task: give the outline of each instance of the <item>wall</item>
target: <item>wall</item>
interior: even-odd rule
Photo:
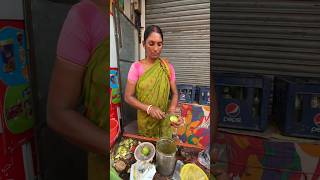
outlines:
[[[3,19],[23,19],[23,13],[22,6],[23,8],[22,0],[1,0],[0,7],[0,18]]]

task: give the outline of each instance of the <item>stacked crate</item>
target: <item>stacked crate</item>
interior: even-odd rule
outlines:
[[[257,75],[247,74],[229,73],[225,73],[221,72],[219,73],[215,73],[214,75],[216,83],[216,92],[220,117],[219,126],[224,127],[240,129],[254,130],[259,131],[264,131],[267,127],[269,120],[268,115],[269,117],[269,102],[273,81],[272,76]]]
[[[283,77],[278,77],[280,78],[276,78],[275,84],[275,88],[274,111],[276,119],[279,125],[281,131],[284,135],[300,137],[313,138],[320,139],[320,81],[318,80],[303,79]]]

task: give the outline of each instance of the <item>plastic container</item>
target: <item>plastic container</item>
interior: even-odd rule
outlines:
[[[315,79],[307,78],[278,77],[277,76],[275,83],[274,113],[280,129],[283,134],[289,136],[308,138],[320,139],[320,81]]]
[[[178,98],[179,103],[193,103],[195,100],[196,87],[192,85],[184,84],[179,84],[177,85],[178,95],[179,95]]]
[[[189,164],[185,164],[182,168],[180,172],[180,174],[181,180],[209,180],[207,176],[203,170],[198,166],[196,164],[190,163]]]
[[[198,96],[197,94],[198,100],[200,105],[210,105],[210,88],[205,86],[198,86]]]
[[[119,131],[119,125],[118,121],[114,119],[110,119],[110,147],[113,145],[118,135]]]
[[[219,126],[222,127],[241,129],[260,131],[265,131],[269,123],[270,109],[269,107],[270,99],[272,99],[273,76],[252,74],[228,73],[219,73],[215,72],[214,76],[216,83],[216,92],[220,117]]]
[[[110,169],[110,180],[121,180],[121,179],[116,171],[112,166]]]
[[[140,144],[136,147],[134,154],[134,156],[137,161],[141,161],[150,162],[153,160],[155,153],[155,148],[153,144],[148,142],[144,142]],[[141,152],[144,147],[148,147],[150,151],[148,155],[146,156],[142,155],[142,153]]]

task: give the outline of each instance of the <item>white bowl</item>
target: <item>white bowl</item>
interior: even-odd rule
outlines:
[[[154,156],[155,156],[155,147],[152,143],[146,142],[142,142],[144,143],[140,143],[136,148],[134,154],[135,159],[138,161],[143,161],[148,162],[152,161]],[[141,151],[143,147],[144,147],[147,146],[150,150],[149,155],[147,156],[142,155]]]

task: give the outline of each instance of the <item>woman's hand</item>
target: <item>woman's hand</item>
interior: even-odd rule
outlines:
[[[152,106],[150,110],[149,111],[149,115],[152,117],[160,120],[165,118],[165,112],[164,112],[159,108],[155,106]]]
[[[176,122],[171,122],[171,126],[175,127],[176,128],[177,128],[183,124],[184,122],[183,118],[179,115],[180,113],[180,108],[172,107],[168,109],[168,113],[174,115],[176,115],[178,117],[178,121]]]
[[[178,116],[178,122],[174,123],[175,122],[171,122],[171,126],[175,127],[176,128],[177,128],[183,124],[184,122],[183,118],[180,116]]]

